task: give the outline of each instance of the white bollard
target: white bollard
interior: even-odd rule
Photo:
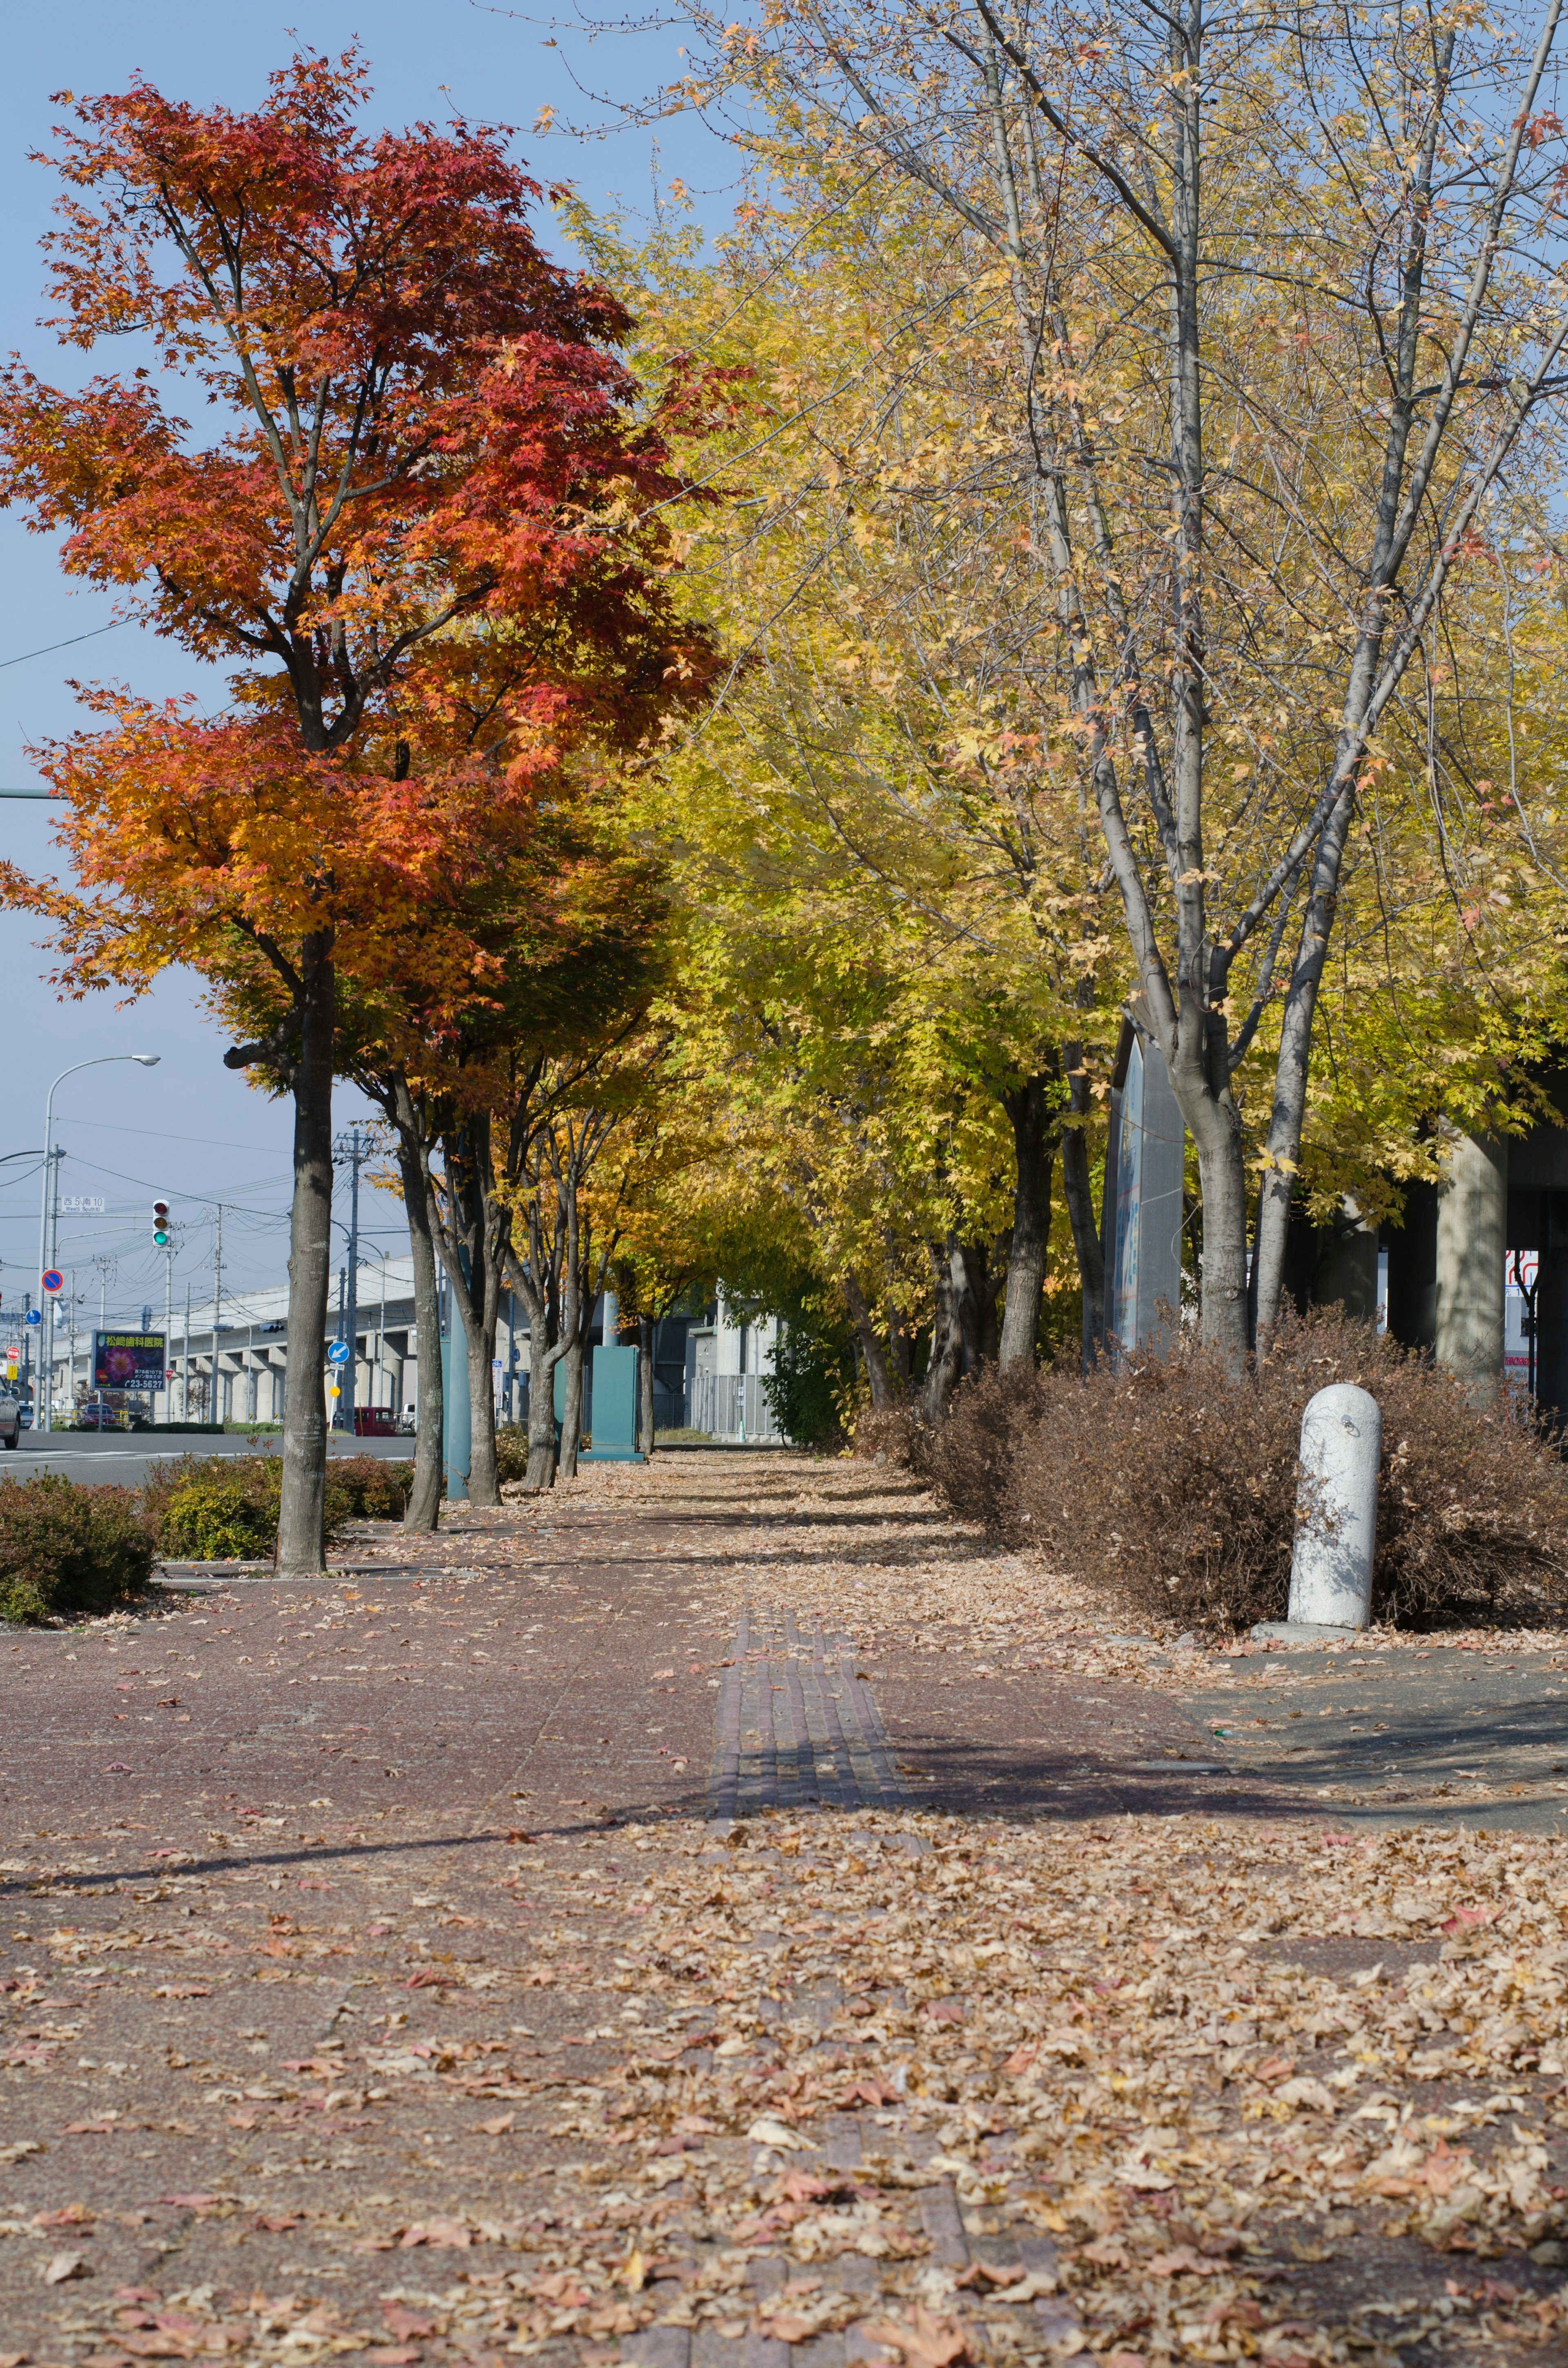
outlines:
[[[1300,1452],[1301,1474],[1289,1607],[1289,1622],[1313,1627],[1365,1628],[1369,1620],[1376,1537],[1377,1494],[1381,1446],[1381,1413],[1374,1397],[1357,1385],[1343,1383],[1324,1388],[1309,1401],[1302,1420]]]

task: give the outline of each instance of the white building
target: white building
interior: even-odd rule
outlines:
[[[710,1322],[688,1324],[687,1338],[687,1424],[725,1443],[781,1443],[783,1438],[762,1386],[764,1375],[772,1372],[779,1328],[778,1317],[768,1317],[757,1325],[732,1320],[721,1295]]]

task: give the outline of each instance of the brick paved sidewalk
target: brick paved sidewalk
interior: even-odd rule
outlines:
[[[840,2368],[858,2356],[947,2368],[964,2353],[1032,2362],[1088,2349],[1142,2363],[1137,2316],[1099,2322],[1056,2260],[1064,2223],[971,2052],[970,2020],[1022,2013],[1012,2078],[1028,2079],[1049,1952],[987,1975],[960,1880],[992,1870],[987,1918],[1015,1881],[996,1808],[1085,1839],[1086,1887],[1119,1816],[1190,1816],[1205,1738],[1167,1695],[1134,1685],[1006,1668],[971,1654],[943,1684],[914,1625],[866,1653],[798,1482],[776,1461],[718,1469],[692,1457],[639,1493],[612,1474],[501,1517],[463,1514],[434,1543],[366,1533],[323,1584],[256,1579],[167,1598],[148,1616],[5,1638],[0,2089],[0,2361],[113,2368],[136,2360],[417,2362],[637,2359],[665,2368]],[[1288,2287],[1217,2207],[1171,2221],[1170,2177],[1135,2169],[1176,2269],[1232,2333],[1285,2318]],[[1362,2230],[1365,2273],[1441,2295],[1436,2256]],[[883,1952],[934,1913],[949,1972]],[[1277,1791],[1233,1781],[1226,1808],[1278,1824]],[[1509,2271],[1525,2296],[1557,2282],[1516,2256]],[[914,2103],[910,2033],[936,2064]],[[907,1515],[896,1551],[926,1552],[921,1515]]]

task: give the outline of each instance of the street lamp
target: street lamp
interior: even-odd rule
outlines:
[[[103,1056],[73,1065],[55,1078],[48,1094],[46,1111],[40,1264],[40,1276],[51,1269],[54,1247],[51,1236],[52,1155],[51,1145],[52,1103],[58,1085],[85,1067],[126,1060],[146,1068],[157,1065],[161,1056],[140,1054]],[[43,1302],[43,1338],[40,1343],[39,1407],[34,1429],[51,1431],[51,1398],[52,1383],[53,1295],[40,1292]]]

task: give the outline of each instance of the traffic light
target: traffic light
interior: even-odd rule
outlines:
[[[153,1245],[161,1249],[167,1247],[170,1239],[169,1225],[169,1205],[165,1201],[159,1199],[153,1203]]]

